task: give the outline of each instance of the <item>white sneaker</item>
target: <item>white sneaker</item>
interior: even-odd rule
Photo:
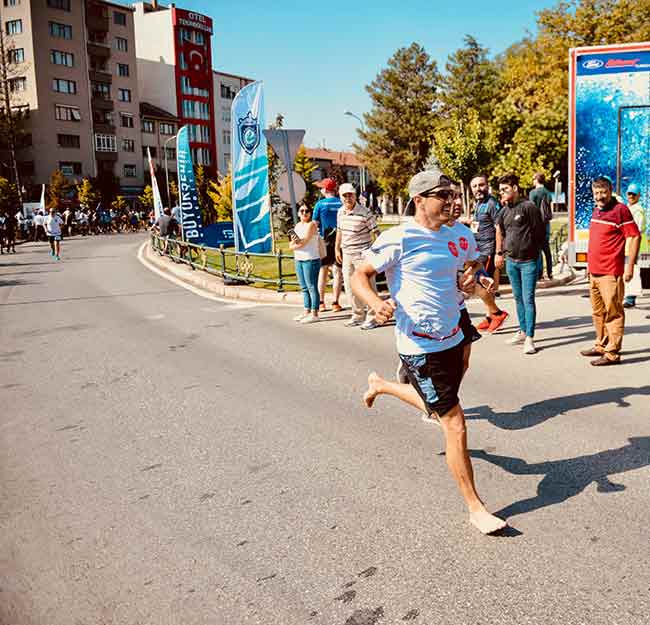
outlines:
[[[300,321],[301,324],[307,324],[314,323],[320,321],[319,317],[314,315],[305,315]]]
[[[301,322],[307,315],[303,312],[293,318],[293,321],[297,322]]]
[[[535,354],[537,351],[532,337],[526,337],[524,342],[524,346],[523,353],[526,354]]]
[[[525,334],[521,331],[518,331],[517,333],[506,341],[507,344],[514,345],[523,344],[526,338]]]
[[[350,318],[352,319],[350,319],[344,323],[344,326],[348,327],[352,327],[359,326],[364,322],[360,319]]]
[[[377,328],[381,324],[378,324],[375,320],[371,318],[362,323],[360,327],[361,330],[371,330]]]

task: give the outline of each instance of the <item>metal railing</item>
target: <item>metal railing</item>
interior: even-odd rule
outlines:
[[[162,237],[152,231],[151,236],[152,249],[176,262],[186,264],[195,270],[202,270],[221,278],[227,283],[246,284],[256,284],[274,286],[278,292],[283,292],[286,287],[299,287],[295,272],[294,257],[281,251],[274,253],[240,253],[223,246],[216,248],[186,242],[173,238]]]

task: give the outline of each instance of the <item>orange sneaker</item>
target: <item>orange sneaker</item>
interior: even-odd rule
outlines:
[[[340,306],[338,302],[334,302],[332,305],[332,311],[337,312],[339,312],[343,310],[342,306]]]
[[[489,324],[488,331],[492,333],[496,332],[502,325],[509,315],[506,311],[501,311],[499,314],[492,316],[490,326]]]
[[[483,331],[487,330],[490,326],[492,320],[489,316],[485,316],[487,317],[483,320],[476,326],[478,330],[483,330]]]

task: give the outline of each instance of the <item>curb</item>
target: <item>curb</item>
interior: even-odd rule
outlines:
[[[302,307],[303,300],[301,292],[280,292],[240,285],[234,286],[224,284],[221,278],[201,270],[195,270],[187,265],[174,262],[154,251],[148,241],[143,246],[143,255],[146,261],[159,270],[185,283],[214,295],[228,299],[273,304],[282,304],[290,306]],[[579,277],[574,273],[564,277],[547,281],[538,281],[537,289],[548,289],[569,284]],[[511,294],[512,290],[509,284],[500,287],[500,294]],[[326,293],[326,304],[331,305],[331,295]]]

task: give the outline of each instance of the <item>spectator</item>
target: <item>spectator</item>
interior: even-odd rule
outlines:
[[[290,249],[294,251],[296,271],[303,295],[304,312],[293,319],[303,324],[319,322],[319,305],[320,301],[318,289],[318,279],[321,262],[319,248],[319,238],[318,225],[312,219],[312,209],[303,204],[298,210],[299,221],[290,232],[291,239],[289,245]]]
[[[641,191],[638,184],[633,183],[628,186],[626,194],[628,202],[628,207],[641,234],[646,231],[646,223],[645,210],[639,202]],[[639,266],[634,264],[633,276],[631,280],[625,283],[625,296],[623,305],[626,309],[636,306],[636,297],[642,294],[641,272]],[[631,242],[628,238],[626,241],[626,261],[629,260],[630,252]]]
[[[357,266],[362,264],[362,255],[372,245],[377,233],[376,219],[372,212],[358,203],[355,187],[349,183],[343,183],[339,189],[339,194],[343,204],[337,214],[336,259],[342,266],[345,289],[352,306],[352,317],[344,324],[349,327],[360,326],[362,330],[369,330],[378,327],[373,314],[369,312],[366,303],[352,291],[351,278]],[[375,289],[375,281],[373,276],[371,283]]]
[[[592,190],[595,204],[589,230],[588,259],[588,269],[590,277],[590,294],[593,321],[596,333],[595,347],[579,352],[584,356],[597,358],[590,363],[594,366],[603,366],[619,364],[624,330],[625,315],[623,305],[625,283],[632,280],[640,243],[640,232],[628,207],[618,201],[612,194],[612,180],[605,176],[599,176],[592,181]],[[626,261],[625,244],[629,242],[629,252]]]
[[[45,217],[42,211],[39,210],[34,216],[34,241],[46,240],[46,237],[44,225]]]
[[[550,247],[550,243],[552,212],[552,194],[545,186],[545,177],[543,173],[539,172],[534,174],[533,179],[533,183],[534,187],[529,194],[529,200],[533,202],[541,213],[545,226],[545,241],[542,249],[542,253],[546,263],[546,277],[550,280],[552,279],[553,269],[552,256]],[[540,256],[539,265],[539,278],[543,278],[543,269],[542,256]]]
[[[330,267],[333,275],[333,298],[332,311],[339,312],[342,308],[339,303],[343,280],[342,276],[341,265],[337,263],[335,253],[337,214],[342,205],[341,201],[336,195],[337,184],[332,178],[326,178],[316,184],[321,190],[323,197],[314,206],[313,220],[318,224],[319,233],[326,245],[327,254],[321,261],[318,283],[320,302],[319,308],[321,312],[326,310],[325,299],[325,290],[329,277]]]
[[[72,236],[73,232],[73,214],[72,210],[67,206],[62,215],[63,220],[64,224],[63,235],[67,237]]]
[[[534,343],[536,316],[535,292],[538,274],[538,261],[545,237],[545,226],[540,212],[534,203],[521,197],[518,177],[512,173],[499,178],[499,190],[502,202],[505,206],[498,218],[496,242],[497,267],[502,268],[505,264],[516,305],[520,331],[507,342],[513,345],[524,343],[523,354],[535,354],[537,350]],[[507,258],[504,263],[505,254]]]
[[[5,215],[4,230],[5,228],[5,242],[7,253],[11,252],[14,253],[16,252],[15,247],[16,239],[17,221],[14,215],[7,212]]]

